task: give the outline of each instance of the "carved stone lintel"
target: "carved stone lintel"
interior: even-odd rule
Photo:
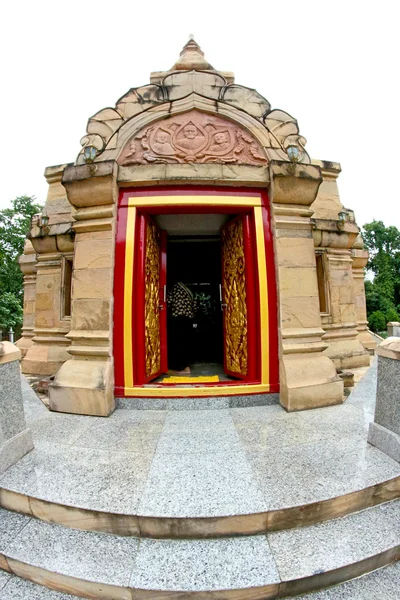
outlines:
[[[165,119],[139,132],[127,142],[118,160],[119,165],[162,163],[213,163],[262,165],[268,162],[263,149],[260,145],[248,132],[220,116],[210,115],[194,110],[185,113]]]

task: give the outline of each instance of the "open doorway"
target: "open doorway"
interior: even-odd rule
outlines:
[[[158,225],[167,232],[166,260],[167,266],[167,314],[168,374],[161,375],[155,383],[168,382],[174,370],[180,370],[187,366],[191,373],[182,373],[194,380],[204,377],[211,377],[219,381],[228,381],[234,379],[224,373],[223,356],[223,316],[221,295],[222,270],[220,228],[230,218],[226,215],[159,215],[154,218]],[[182,333],[179,328],[179,322],[173,315],[174,290],[178,284],[182,284],[189,291],[192,300],[193,316],[190,322],[190,329],[184,333],[184,365],[181,358]]]
[[[173,290],[176,283],[181,281],[189,290],[193,299],[193,313],[192,326],[187,344],[187,362],[192,376],[219,376],[220,380],[225,378],[223,368],[223,323],[220,297],[221,275],[221,253],[219,236],[169,236],[167,244],[167,290]],[[176,346],[180,343],[179,334],[176,330],[170,301],[168,308],[167,334],[168,344],[169,368],[179,368],[179,364],[174,364],[174,358],[178,352]]]

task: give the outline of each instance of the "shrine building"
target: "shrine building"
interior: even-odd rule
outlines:
[[[343,403],[343,370],[367,366],[374,343],[367,328],[363,271],[368,259],[353,212],[342,205],[337,188],[340,164],[309,158],[297,121],[283,110],[273,109],[261,93],[235,83],[233,73],[218,71],[209,64],[193,38],[184,47],[176,64],[168,71],[151,73],[149,85],[129,90],[113,108],[104,108],[89,119],[76,162],[46,168],[49,193],[42,213],[34,217],[20,264],[25,277],[23,334],[17,344],[23,354],[22,372],[55,377],[49,388],[49,404],[53,411],[108,416],[120,398],[135,405],[152,399],[205,398],[210,404],[217,398],[245,398],[260,405],[271,394],[278,394],[281,405],[291,411]],[[171,358],[177,334],[167,297],[175,284],[180,283],[193,300],[192,330],[187,348],[188,375],[171,375]]]

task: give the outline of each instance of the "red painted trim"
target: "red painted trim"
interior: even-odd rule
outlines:
[[[167,335],[167,305],[166,296],[167,274],[167,232],[161,229],[160,234],[160,287],[159,292],[160,318],[160,332],[161,354],[161,373],[167,373],[168,369]]]
[[[119,200],[119,206],[126,206],[130,197],[167,196],[173,195],[182,196],[186,196],[211,195],[209,196],[218,195],[252,197],[259,197],[261,192],[258,190],[253,190],[239,187],[237,188],[223,186],[219,187],[205,186],[181,186],[177,187],[175,186],[165,187],[161,189],[157,186],[153,187],[150,186],[138,189],[133,188],[127,189],[122,189]]]
[[[125,261],[125,241],[128,199],[133,196],[145,197],[155,195],[159,196],[180,195],[216,195],[261,197],[263,201],[263,219],[266,255],[269,315],[270,392],[279,392],[278,320],[278,310],[274,254],[268,195],[265,190],[214,186],[167,186],[160,190],[158,186],[144,188],[120,190],[115,259],[114,298],[114,326],[115,394],[123,397],[124,385],[123,328],[124,277]],[[138,373],[138,364],[144,364],[144,288],[141,301],[138,287],[139,277],[138,265],[144,270],[144,263],[140,264],[138,254],[144,256],[145,245],[139,243],[139,225],[135,241],[134,292],[132,307],[132,335],[134,340],[138,340],[141,334],[143,340],[142,351],[137,356],[138,344],[134,343],[133,353],[134,385],[143,385],[144,381],[139,382],[136,378]],[[177,207],[172,205],[164,207],[147,207],[142,210],[146,214],[205,214],[209,213],[230,214],[249,213],[249,207],[215,206],[193,206]],[[257,333],[257,348],[255,364],[255,379],[260,377],[260,340],[259,321],[254,326]],[[257,293],[258,281],[256,276],[254,290],[257,304],[259,297]],[[201,384],[213,386],[226,385],[226,381],[215,384]],[[256,254],[253,245],[253,264],[256,264]],[[241,385],[241,382],[233,382],[229,385]],[[251,236],[254,245],[255,230]],[[251,219],[251,229],[254,230],[254,224]],[[139,311],[142,316],[139,323]],[[166,384],[160,384],[160,390]],[[179,396],[179,387],[177,387],[177,396]],[[259,307],[254,312],[257,316]],[[250,385],[253,381],[245,380]]]
[[[268,195],[266,191],[262,192],[263,204],[262,210],[265,242],[268,294],[269,324],[269,353],[270,380],[271,392],[279,392],[279,355],[278,332],[278,304],[276,280],[276,272],[273,239],[271,224],[270,205]]]
[[[118,212],[115,252],[114,281],[114,316],[113,339],[114,368],[115,384],[116,388],[124,390],[124,341],[123,337],[124,325],[124,286],[125,264],[125,247],[127,220],[127,208],[121,208]]]

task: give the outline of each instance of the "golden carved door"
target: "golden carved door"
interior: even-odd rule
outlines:
[[[245,213],[229,221],[221,230],[222,254],[222,292],[221,296],[223,313],[224,333],[224,369],[227,374],[241,379],[254,380],[256,375],[256,329],[257,325],[256,316],[256,293],[254,247],[251,218]]]
[[[166,233],[160,229],[155,222],[149,215],[144,214],[139,216],[138,223],[138,235],[136,273],[136,302],[134,308],[136,313],[135,318],[136,328],[136,380],[138,384],[146,383],[156,378],[162,373],[167,371],[166,312]]]

